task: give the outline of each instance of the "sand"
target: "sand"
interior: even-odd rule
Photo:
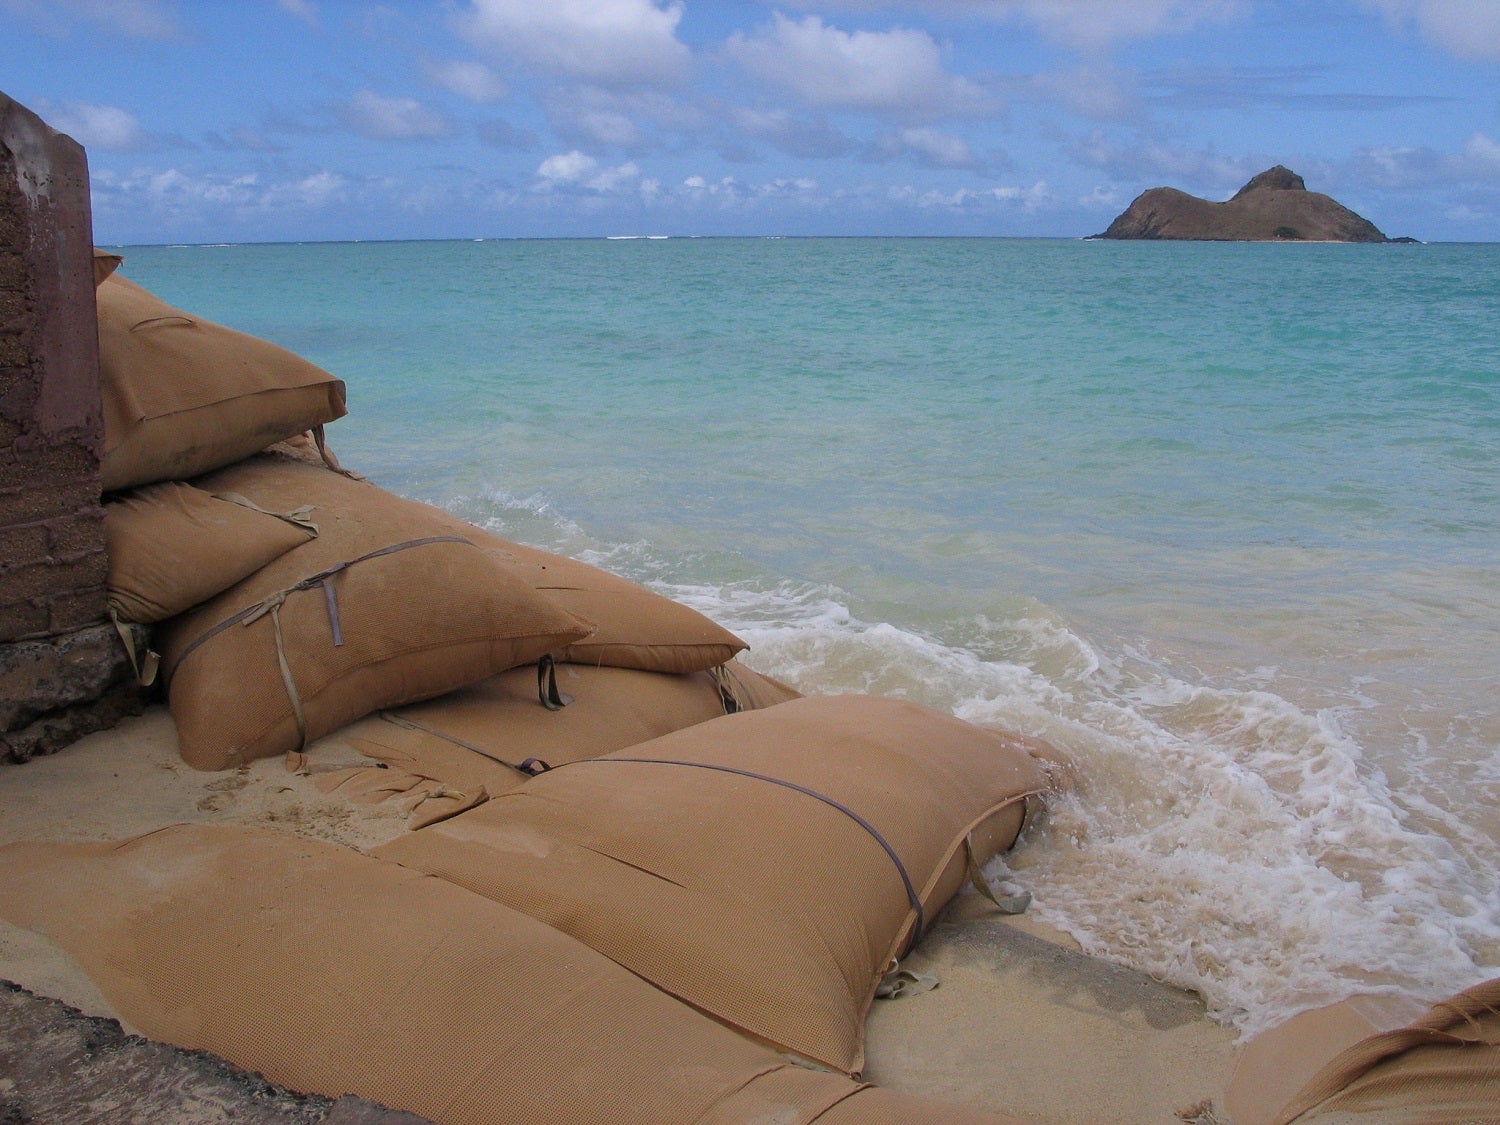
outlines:
[[[1025,917],[1001,919],[976,893],[961,894],[906,962],[906,967],[938,977],[937,988],[876,1003],[869,1019],[867,1079],[896,1089],[1044,1123],[1226,1121],[1222,1106],[1238,1053],[1233,1032],[1210,1021],[1197,997],[1082,954],[1063,936]],[[336,734],[311,748],[309,777],[290,773],[280,757],[223,773],[198,773],[178,759],[173,725],[164,708],[157,707],[52,756],[0,769],[0,844],[24,840],[80,841],[129,838],[177,822],[272,826],[366,851],[408,830],[405,807],[400,799],[371,805],[319,788],[319,777],[366,761]],[[95,1015],[114,1016],[103,996],[59,948],[38,934],[0,923],[0,977]]]

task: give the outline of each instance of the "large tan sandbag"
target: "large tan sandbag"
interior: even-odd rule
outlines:
[[[549,680],[535,664],[514,669],[446,695],[410,706],[388,710],[346,729],[340,737],[366,755],[390,767],[464,790],[482,786],[491,798],[527,782],[533,774],[563,763],[604,754],[726,714],[718,679],[707,671],[678,675],[560,663]],[[554,689],[569,702],[550,710],[542,701]]]
[[[596,757],[726,713],[773,705],[799,697],[791,688],[732,661],[716,670],[678,675],[590,665],[558,664],[548,677],[541,666],[527,665],[427,702],[382,712],[343,728],[333,737],[379,763],[378,767],[347,767],[318,774],[318,787],[366,805],[394,801],[405,807],[412,828],[444,819],[522,784],[538,771],[586,757]],[[542,701],[555,690],[566,705],[549,709]]]
[[[1476,986],[1433,1006],[1427,1015],[1405,1027],[1373,1035],[1358,1042],[1329,1061],[1275,1118],[1277,1125],[1466,1125],[1479,1122],[1500,1122],[1500,978]]]
[[[505,540],[435,507],[404,499],[398,502],[448,534],[464,536],[524,575],[533,588],[566,611],[595,625],[588,637],[560,651],[559,660],[673,673],[702,671],[725,663],[746,647],[743,641],[695,610],[589,564]],[[375,502],[388,505],[396,499],[370,482],[354,480],[325,469],[320,475],[294,457],[266,454],[194,483],[211,490],[232,489],[269,508],[312,502],[321,513],[348,513]]]
[[[450,1125],[550,1123],[810,1122],[831,1111],[828,1121],[878,1121],[891,1100],[837,1075],[803,1070],[708,1019],[556,930],[448,883],[326,843],[260,829],[177,825],[121,844],[19,844],[0,849],[0,918],[50,936],[74,957],[124,1019],[150,1037],[185,1048],[207,1050],[293,1089],[331,1096],[352,1093]],[[978,1122],[997,1119],[896,1096],[906,1121]],[[872,1115],[856,1112],[867,1096]]]
[[[569,647],[564,657],[569,661],[683,674],[721,665],[748,647],[742,640],[695,610],[653,592],[629,580],[585,563],[502,539],[481,531],[486,543],[506,553],[531,576],[532,584],[567,610],[596,624],[597,630],[588,638]]]
[[[199,769],[221,769],[291,750],[374,711],[440,695],[559,649],[587,634],[589,627],[539,595],[503,561],[452,532],[451,524],[431,518],[429,509],[305,463],[262,455],[200,479],[205,490],[235,493],[273,511],[310,494],[318,508],[320,535],[200,606],[161,625],[159,639],[169,703],[184,760]],[[321,504],[311,483],[340,479],[361,494],[358,505]],[[278,488],[263,487],[268,464]]]
[[[124,262],[122,256],[95,248],[93,252],[93,274],[96,287],[112,274]]]
[[[231,496],[216,496],[181,482],[162,482],[125,493],[103,506],[108,569],[106,583],[110,609],[120,621],[153,623],[178,614],[218,594],[317,535],[317,530],[308,511],[274,513],[243,503]]]
[[[99,280],[96,290],[105,436],[101,469],[103,489],[108,492],[163,480],[184,479],[239,460],[278,441],[345,415],[345,383],[280,346],[198,318],[172,306],[116,273]]]
[[[798,699],[764,710],[724,716],[606,756],[558,767],[483,805],[385,845],[377,854],[445,878],[558,927],[687,1002],[768,1043],[853,1075],[863,1067],[863,1022],[880,977],[961,885],[967,873],[966,840],[980,863],[1013,842],[1022,825],[1026,799],[1046,789],[1044,769],[1028,751],[1005,736],[903,701],[861,695]]]
[[[731,711],[749,711],[777,705],[802,697],[800,692],[779,680],[750,668],[736,660],[731,660],[715,669],[724,690],[732,701]]]

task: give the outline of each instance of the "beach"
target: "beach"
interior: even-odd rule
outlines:
[[[1491,660],[1500,605],[1500,388],[1489,301],[1500,265],[1493,247],[1116,243],[1002,239],[605,239],[125,249],[124,273],[178,304],[283,344],[347,380],[351,415],[328,428],[334,450],[377,483],[507,537],[597,564],[689,604],[750,642],[746,662],[810,695],[868,690],[1052,741],[1080,762],[1080,786],[1013,864],[1039,915],[1094,953],[1204,994],[1215,1017],[1245,1035],[1361,991],[1435,998],[1479,980],[1500,961],[1495,754],[1500,738]]]
[[[287,346],[348,381],[350,413],[327,434],[344,463],[378,484],[510,539],[595,564],[694,608],[750,643],[744,663],[812,697],[869,692],[1049,742],[1073,763],[1074,782],[987,872],[1033,897],[1028,914],[1003,920],[965,891],[909,960],[939,987],[875,1005],[865,1077],[892,1089],[1037,1121],[1215,1119],[1244,1045],[1296,1016],[1355,998],[1380,1000],[1388,1020],[1493,975],[1500,958],[1493,803],[1498,724],[1488,663],[1500,601],[1496,356],[1480,325],[1494,253],[1482,247],[1225,246],[1101,246],[1057,240],[600,240],[595,241],[123,248],[126,275],[174,303]],[[366,804],[322,782],[367,763],[341,733],[312,747],[308,777],[274,759],[203,773],[181,761],[171,719],[157,706],[53,757],[0,771],[1,840],[118,841],[178,823],[270,827],[366,853],[408,831],[401,801]],[[27,931],[0,931],[0,975],[94,1013],[108,1008],[60,949]]]
[[[1133,972],[1086,957],[1063,935],[1023,917],[1001,919],[973,892],[961,895],[906,964],[916,972],[938,976],[934,990],[877,1003],[870,1018],[867,1080],[905,1092],[1054,1125],[1080,1125],[1106,1117],[1120,1121],[1172,1121],[1177,1111],[1222,1098],[1234,1065],[1234,1034],[1209,1020],[1199,999]],[[95,841],[126,839],[176,823],[266,826],[365,851],[408,831],[404,803],[362,804],[318,787],[318,776],[290,774],[281,759],[261,760],[241,770],[205,774],[181,763],[169,715],[157,706],[113,730],[89,737],[60,754],[0,770],[0,802],[7,808],[0,845],[20,840]],[[0,923],[0,976],[94,1016],[118,1015],[62,948],[37,933]],[[309,759],[318,771],[366,760],[336,735],[313,747]]]

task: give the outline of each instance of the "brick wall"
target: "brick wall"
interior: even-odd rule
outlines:
[[[86,157],[81,145],[54,131],[26,108],[0,93],[0,758],[26,759],[116,720],[133,695],[123,651],[106,620],[105,579],[107,568],[100,501],[99,462],[103,433],[93,281],[91,211]]]

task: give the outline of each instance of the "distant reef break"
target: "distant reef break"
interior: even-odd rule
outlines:
[[[1379,243],[1417,241],[1410,238],[1389,239],[1374,224],[1326,195],[1308,191],[1302,176],[1279,164],[1253,177],[1227,202],[1213,202],[1170,187],[1155,187],[1140,194],[1096,239],[1248,241],[1325,241]]]

